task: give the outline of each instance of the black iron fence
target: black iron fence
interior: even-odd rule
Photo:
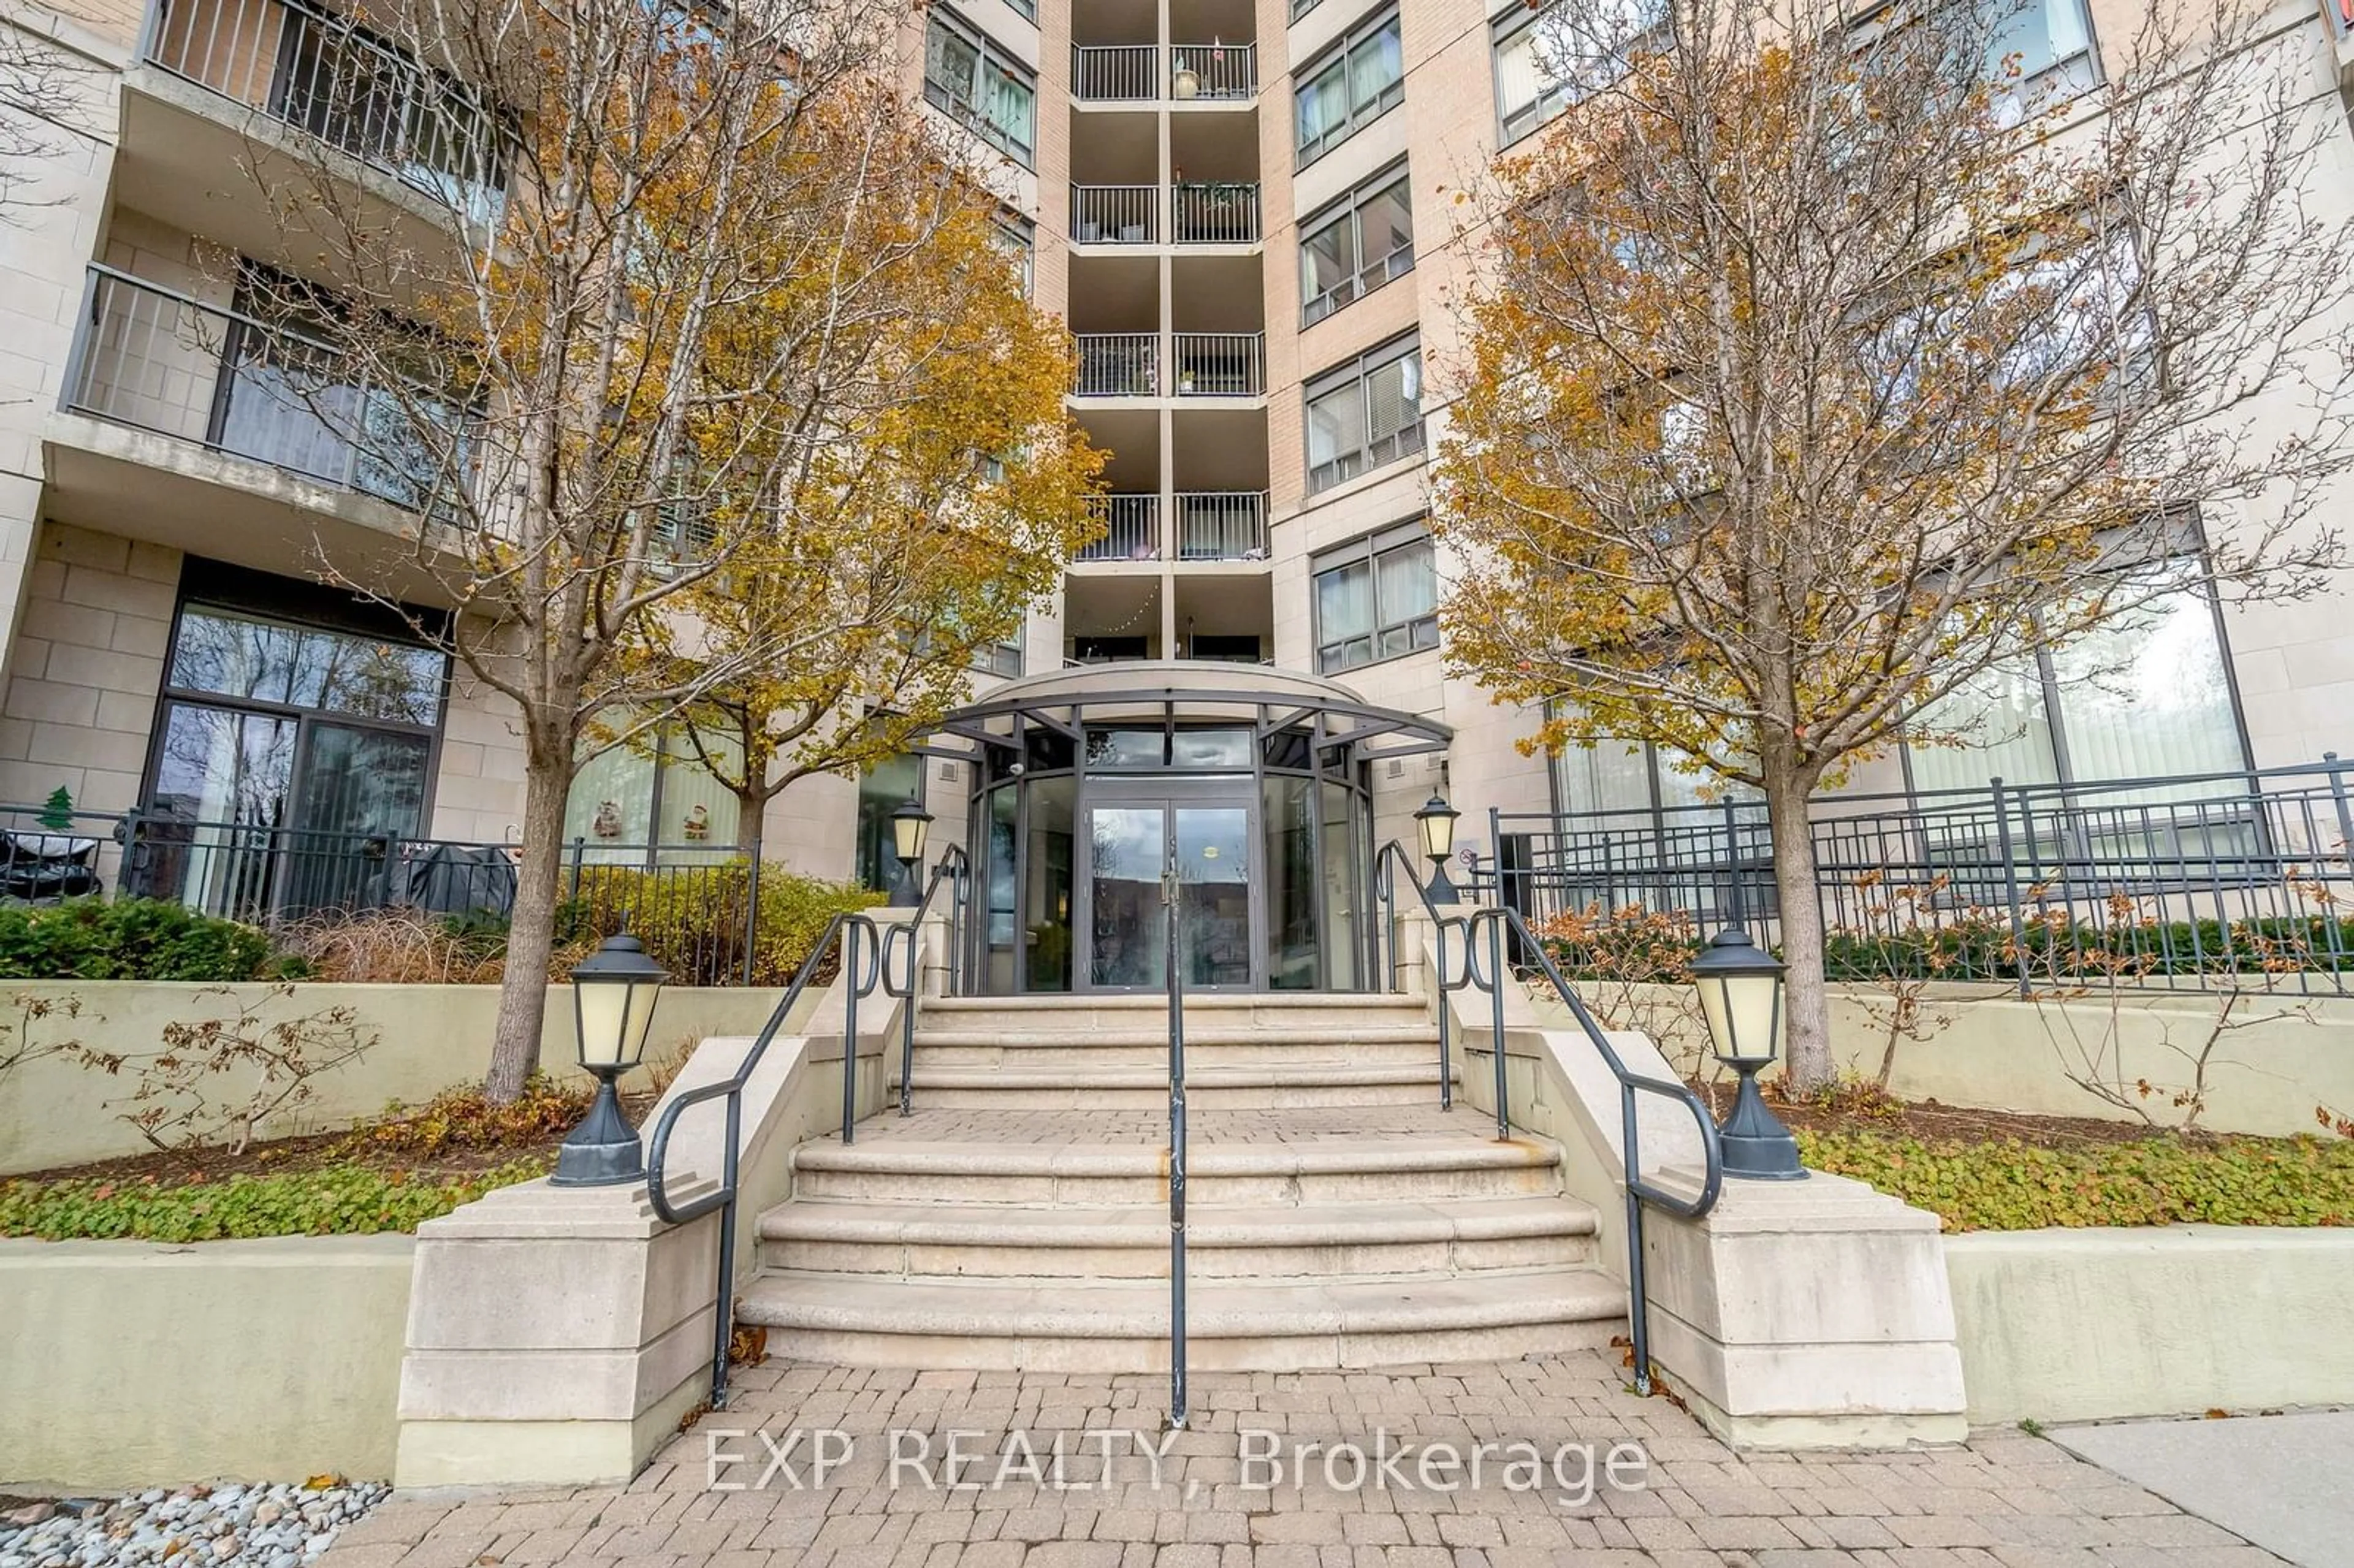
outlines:
[[[42,903],[89,896],[167,899],[212,915],[281,930],[302,922],[396,909],[495,927],[511,916],[517,886],[516,846],[199,821],[164,812],[101,813],[0,804],[0,902]],[[595,939],[624,928],[643,936],[682,984],[781,984],[809,933],[832,911],[779,895],[763,910],[761,868],[733,845],[627,844],[583,838],[567,844],[558,887],[557,941]]]
[[[1994,779],[1983,789],[1826,797],[1814,807],[1815,895],[1827,930],[1826,971],[1832,980],[1905,978],[2002,981],[2026,991],[2084,981],[2187,989],[2345,992],[2354,964],[2354,767],[2327,753],[2319,763],[2248,772],[2019,786]],[[1494,814],[1482,885],[1569,951],[1627,943],[1637,927],[1670,944],[1736,922],[1778,944],[1782,912],[1765,807],[1752,800],[1699,805],[1572,814]]]

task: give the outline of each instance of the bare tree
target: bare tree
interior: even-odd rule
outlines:
[[[1717,780],[1762,791],[1770,818],[1788,988],[1789,1070],[1809,1089],[1831,1076],[1809,796],[1897,738],[1964,740],[1969,704],[1939,705],[1974,681],[2187,592],[2253,599],[2313,592],[2339,547],[2318,506],[2345,469],[2349,222],[2315,203],[2319,151],[2346,133],[2335,90],[2295,22],[2164,0],[2099,60],[2042,69],[2017,8],[1900,4],[1857,26],[1842,0],[1560,0],[1539,26],[1566,108],[1533,150],[1502,164],[1468,326],[1469,353],[1439,471],[1439,521],[1463,562],[1446,609],[1454,660],[1504,698],[1553,705],[1542,741],[1649,739],[1680,750]]]
[[[0,221],[12,221],[19,208],[39,203],[29,192],[39,184],[38,169],[77,138],[89,135],[94,121],[90,94],[98,76],[89,61],[67,49],[58,40],[36,33],[30,18],[0,12]]]
[[[777,529],[779,505],[839,432],[882,416],[904,393],[907,365],[858,348],[882,322],[919,307],[896,287],[905,263],[969,209],[969,150],[935,131],[909,143],[909,108],[894,89],[904,7],[886,0],[788,0],[765,7],[704,7],[613,0],[483,5],[466,0],[408,0],[370,23],[416,64],[388,70],[380,48],[324,54],[307,122],[324,128],[298,180],[278,180],[287,263],[307,276],[256,271],[246,281],[257,312],[291,323],[278,374],[309,410],[362,450],[356,478],[418,517],[403,548],[372,560],[323,548],[322,575],[387,602],[446,605],[451,619],[413,618],[481,683],[513,705],[525,760],[520,872],[488,1091],[518,1094],[537,1056],[567,794],[588,736],[619,746],[777,651],[756,641],[725,645],[680,615],[685,595]],[[687,655],[653,663],[629,655],[651,640]]]

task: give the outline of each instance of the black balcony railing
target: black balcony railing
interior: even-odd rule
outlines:
[[[277,0],[158,0],[148,16],[143,53],[150,63],[327,143],[431,196],[472,224],[493,223],[501,211],[507,175],[509,144],[500,119],[456,79],[425,66],[387,39],[329,10]]]
[[[222,308],[103,266],[93,266],[63,401],[68,408],[255,460],[419,511],[451,513],[456,505],[457,481],[441,472],[465,459],[461,416],[453,403],[409,392],[397,396],[355,371],[335,349],[295,327]],[[428,430],[419,421],[435,414],[449,422]]]
[[[2354,966],[2354,766],[2328,754],[2320,764],[2236,773],[2023,786],[1992,780],[1982,789],[1884,796],[1829,796],[1816,803],[1811,826],[1829,979],[1863,981],[1890,977],[2000,982],[2021,991],[2090,983],[2186,989],[2346,993]],[[1779,943],[1782,913],[1765,808],[1751,800],[1681,807],[1569,814],[1497,814],[1482,880],[1539,930],[1586,929],[1628,910],[1670,916],[1697,938],[1723,924],[1745,924],[1763,944]]]

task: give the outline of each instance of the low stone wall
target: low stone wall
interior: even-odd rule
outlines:
[[[261,984],[214,987],[163,982],[0,981],[0,1000],[18,995],[54,1001],[77,997],[83,1012],[77,1021],[56,1014],[33,1025],[41,1040],[69,1039],[131,1059],[113,1075],[51,1056],[12,1069],[0,1099],[0,1175],[135,1155],[151,1147],[123,1118],[140,1061],[157,1054],[166,1024],[237,1016],[240,1004],[258,1003],[270,1022],[348,1006],[376,1042],[361,1059],[313,1079],[314,1098],[296,1114],[264,1124],[267,1137],[333,1129],[382,1111],[388,1101],[419,1102],[449,1086],[478,1080],[486,1068],[499,997],[497,986],[299,983],[288,998]],[[646,1054],[652,1063],[683,1055],[703,1038],[755,1034],[777,1003],[778,992],[768,989],[673,988],[659,1001]],[[571,988],[551,986],[543,1033],[542,1062],[558,1076],[577,1076]],[[233,1102],[250,1087],[231,1073],[208,1093],[215,1103]]]
[[[1921,997],[1918,1035],[1896,1041],[1890,1087],[1901,1097],[2024,1113],[2138,1121],[2137,1107],[2160,1125],[2177,1125],[2186,1114],[2172,1099],[2198,1081],[2198,1055],[2207,1053],[2201,1128],[2277,1137],[2317,1132],[2317,1107],[2354,1114],[2354,999],[2286,994],[2241,996],[2146,991],[2062,1000],[2020,1001],[2013,989],[1940,982]],[[1695,1011],[1684,987],[1583,987],[1613,1026],[1641,1029],[1658,1037],[1670,1059],[1687,1066],[1702,1058]],[[1890,998],[1872,986],[1830,987],[1832,1048],[1844,1070],[1875,1075],[1888,1049]],[[1535,1002],[1550,1026],[1567,1026],[1567,1012],[1548,993]],[[2131,1106],[2111,1103],[2073,1079],[2105,1085]],[[2154,1087],[2147,1097],[2136,1086],[2145,1079]]]
[[[1965,1234],[1946,1237],[1946,1256],[1962,1355],[1969,1418],[1975,1425],[2062,1422],[2354,1403],[2354,1341],[2342,1332],[2346,1287],[2354,1277],[2354,1234],[2340,1231],[2194,1225],[2144,1230],[2098,1229]]]
[[[332,1471],[356,1479],[388,1478],[394,1467],[397,1392],[409,1296],[413,1237],[389,1235],[341,1238],[296,1237],[171,1246],[129,1242],[0,1242],[0,1489],[112,1490],[210,1479],[288,1480]]]

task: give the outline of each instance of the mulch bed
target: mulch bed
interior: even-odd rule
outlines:
[[[412,1177],[439,1179],[469,1175],[510,1164],[537,1153],[552,1158],[563,1135],[486,1146],[450,1148],[429,1154],[371,1148],[348,1130],[260,1141],[234,1155],[222,1149],[158,1150],[93,1162],[0,1177],[0,1181],[102,1181],[123,1183],[151,1181],[163,1184],[306,1171],[331,1166],[358,1164],[383,1171],[398,1171]],[[642,1125],[656,1097],[643,1093],[622,1095],[623,1105],[633,1122]]]
[[[1793,1129],[1826,1133],[1862,1133],[1923,1140],[1982,1142],[2009,1140],[2035,1147],[2060,1150],[2160,1139],[2200,1140],[2216,1136],[2198,1129],[2187,1134],[2135,1121],[2041,1115],[1985,1108],[1948,1107],[1934,1099],[1912,1102],[1866,1090],[1861,1096],[1847,1090],[1833,1103],[1783,1099],[1775,1085],[1766,1084],[1766,1098],[1777,1116]],[[1734,1086],[1729,1077],[1720,1084],[1695,1080],[1691,1086],[1723,1118],[1731,1108]]]

